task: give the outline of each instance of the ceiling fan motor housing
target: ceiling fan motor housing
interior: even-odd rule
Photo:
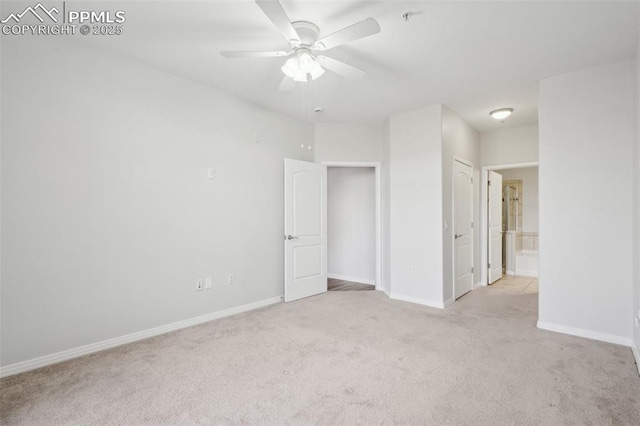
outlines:
[[[315,44],[319,37],[320,32],[318,26],[310,22],[306,21],[296,21],[291,23],[298,34],[301,42],[294,41],[290,41],[293,48],[303,47],[310,48],[315,48]]]

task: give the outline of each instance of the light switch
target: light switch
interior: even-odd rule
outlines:
[[[208,171],[208,178],[211,179],[215,179],[216,177],[216,172],[214,168],[209,168]]]

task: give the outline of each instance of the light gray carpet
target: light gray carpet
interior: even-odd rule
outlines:
[[[629,348],[542,331],[535,328],[537,296],[506,288],[480,288],[443,311],[392,300],[377,292],[334,292],[288,304],[281,304],[168,334],[2,380],[0,396],[3,421],[8,424],[127,424],[473,424],[477,425],[532,424],[640,424],[640,380]]]

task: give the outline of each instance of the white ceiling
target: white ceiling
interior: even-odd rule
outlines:
[[[563,73],[630,57],[635,54],[638,26],[638,2],[429,2],[382,1],[281,1],[291,20],[310,20],[320,27],[322,34],[327,34],[369,17],[377,19],[382,29],[381,33],[324,53],[364,69],[368,73],[359,81],[350,81],[329,72],[316,81],[299,84],[294,92],[278,92],[283,58],[253,59],[224,59],[218,53],[222,50],[285,50],[289,45],[252,0],[228,1],[160,1],[103,3],[105,11],[120,8],[126,11],[125,35],[118,37],[87,37],[82,40],[202,83],[226,90],[265,107],[307,120],[333,122],[380,122],[393,113],[438,103],[446,104],[481,132],[495,127],[536,124],[538,80]],[[503,124],[489,118],[488,111],[500,107],[514,107],[515,113]],[[406,11],[418,12],[406,23],[400,16]],[[319,116],[311,111],[321,105],[326,112]],[[91,9],[99,7],[92,2]]]

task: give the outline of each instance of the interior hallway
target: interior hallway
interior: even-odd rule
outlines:
[[[338,291],[236,315],[0,380],[0,410],[3,422],[16,425],[67,424],[444,424],[636,424],[640,414],[640,383],[630,348],[536,329],[537,297],[514,285],[501,284],[477,289],[444,310],[393,300],[376,291]]]
[[[503,277],[497,281],[490,285],[490,288],[503,288],[521,292],[529,294],[538,294],[538,278],[536,277],[515,276],[511,275],[503,275]]]

